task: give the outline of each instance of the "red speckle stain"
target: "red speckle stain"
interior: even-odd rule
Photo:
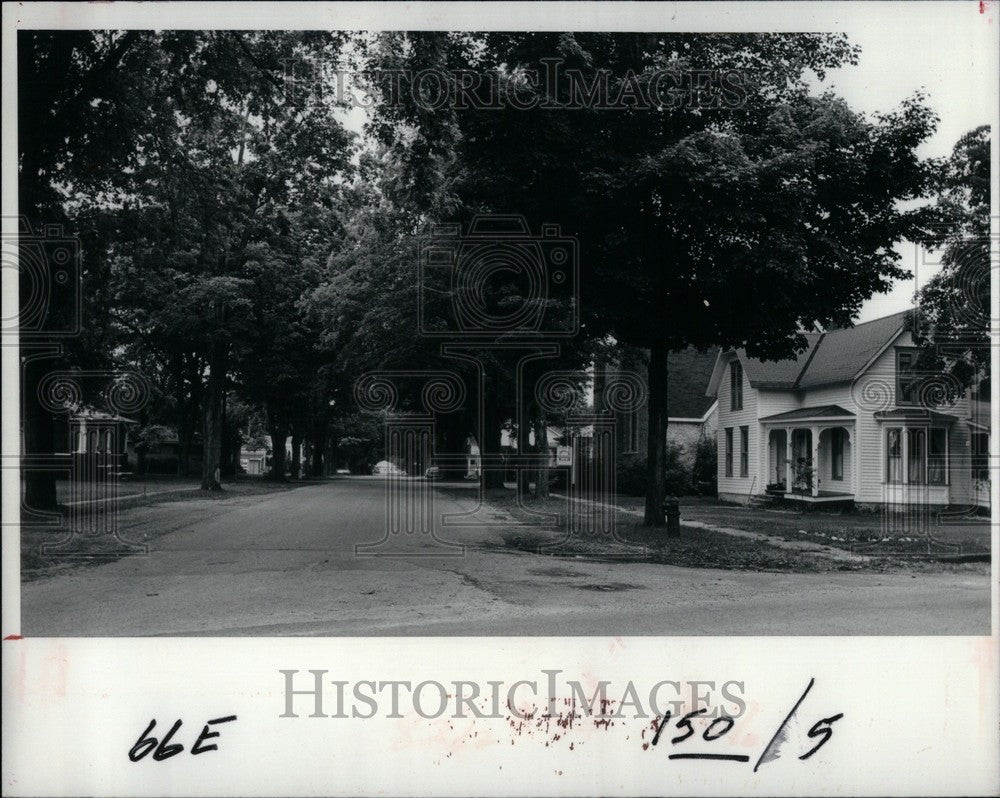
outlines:
[[[23,636],[19,635],[9,635],[4,638],[4,641],[9,641],[24,640]]]
[[[984,14],[988,5],[984,0],[979,0],[979,11],[980,15]]]

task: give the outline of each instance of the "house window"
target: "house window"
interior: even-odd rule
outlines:
[[[725,477],[733,477],[733,428],[725,428]]]
[[[926,484],[926,478],[926,429],[907,429],[908,467],[908,484]]]
[[[902,430],[899,428],[889,428],[886,432],[886,478],[889,483],[898,483],[902,481],[902,465],[901,438]]]
[[[935,428],[917,427],[908,429],[890,428],[886,430],[886,478],[888,482],[903,483],[902,467],[904,435],[906,454],[906,483],[916,485],[948,485],[948,436],[946,428]]]
[[[740,429],[740,477],[748,477],[749,442],[749,427],[743,425]]]
[[[843,480],[845,431],[841,428],[834,428],[831,432],[832,451],[831,478],[834,480]]]
[[[731,375],[730,389],[731,397],[731,411],[743,410],[743,372],[741,363],[737,360],[733,360],[730,365]]]
[[[928,485],[947,485],[947,430],[943,428],[932,428],[929,432],[929,441],[927,471]]]
[[[915,372],[917,350],[898,350],[896,368],[896,400],[899,405],[917,405],[919,400],[918,389],[919,379]]]

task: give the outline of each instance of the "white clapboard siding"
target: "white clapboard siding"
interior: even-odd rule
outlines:
[[[734,356],[729,356],[725,361],[725,370],[720,381],[718,396],[718,427],[717,431],[718,471],[718,492],[724,494],[735,494],[746,495],[753,488],[755,494],[762,491],[759,467],[758,449],[760,434],[758,419],[757,391],[750,386],[745,369],[743,371],[743,409],[738,411],[731,411],[730,363]],[[740,477],[740,438],[742,426],[747,426],[749,433],[748,466],[748,477]],[[733,428],[733,477],[725,477],[725,430],[728,426]]]

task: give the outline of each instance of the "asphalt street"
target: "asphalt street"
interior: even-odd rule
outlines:
[[[386,494],[383,479],[359,476],[255,497],[213,501],[184,501],[145,508],[156,525],[156,513],[169,513],[171,532],[153,537],[149,553],[26,583],[22,586],[22,634],[26,636],[285,635],[795,635],[989,634],[990,584],[987,574],[958,572],[896,572],[774,573],[688,568],[642,563],[613,563],[533,554],[502,548],[496,526],[500,519],[482,513],[465,516],[483,525],[442,526],[441,516],[475,512],[477,497],[433,492],[437,536],[466,545],[461,555],[424,535],[396,535],[379,545],[386,533]],[[355,544],[377,544],[361,557]]]

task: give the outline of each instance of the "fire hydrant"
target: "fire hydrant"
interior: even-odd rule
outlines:
[[[666,521],[666,536],[669,538],[680,538],[680,525],[679,502],[677,498],[671,497],[667,497],[663,503],[663,509]]]

